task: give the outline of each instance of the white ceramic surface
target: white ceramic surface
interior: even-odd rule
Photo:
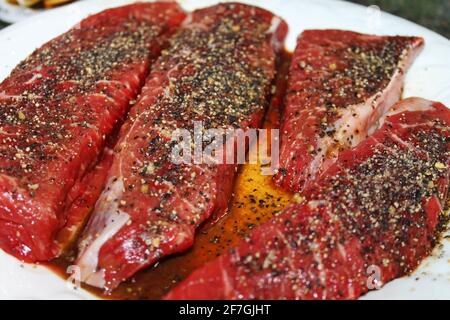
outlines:
[[[33,8],[27,8],[15,5],[9,3],[4,0],[0,0],[0,20],[9,23],[14,23],[25,19],[31,16],[38,14],[42,10],[31,9]]]
[[[385,13],[381,13],[375,8],[368,8],[336,0],[243,0],[242,2],[261,6],[281,16],[288,22],[290,30],[286,46],[291,51],[295,46],[295,38],[304,29],[338,28],[382,35],[413,35],[425,37],[426,47],[409,72],[405,84],[404,97],[417,96],[440,101],[450,107],[450,41],[422,27],[397,17]],[[88,15],[107,8],[133,2],[129,0],[91,0],[80,2],[39,14],[0,31],[0,80],[6,77],[15,65],[43,43],[64,32]],[[96,298],[80,288],[76,290],[51,271],[42,266],[25,265],[0,250],[0,298],[9,299],[21,298],[26,299],[83,299]],[[411,275],[391,282],[379,290],[365,295],[362,299],[450,299],[450,240],[445,238],[431,256]],[[214,0],[180,0],[179,2],[186,10],[190,10],[218,3]]]

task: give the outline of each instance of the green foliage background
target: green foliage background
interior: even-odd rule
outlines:
[[[368,6],[369,5],[377,5],[384,11],[389,12],[415,22],[439,33],[450,39],[450,0],[350,0],[350,1]]]
[[[405,18],[415,22],[433,30],[445,36],[450,39],[450,0],[348,0],[350,1],[368,6],[374,4],[379,6],[383,10]],[[7,25],[0,21],[0,29]]]

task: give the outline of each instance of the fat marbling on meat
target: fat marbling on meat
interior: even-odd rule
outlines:
[[[339,152],[355,146],[369,135],[376,126],[378,118],[400,99],[405,73],[423,46],[423,39],[418,37],[384,36],[375,36],[340,30],[306,30],[299,36],[290,69],[281,129],[280,161],[279,172],[275,177],[275,182],[287,190],[295,192],[300,192],[329,166],[334,162]]]

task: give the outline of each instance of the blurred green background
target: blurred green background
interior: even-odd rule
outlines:
[[[352,2],[358,3],[366,6],[373,5],[377,5],[384,11],[397,15],[424,26],[441,34],[450,39],[450,0],[349,0]]]
[[[373,4],[377,5],[383,10],[405,18],[415,22],[435,31],[450,39],[450,0],[349,0],[349,1],[362,4],[368,6]],[[0,22],[0,28],[5,26],[5,24]]]

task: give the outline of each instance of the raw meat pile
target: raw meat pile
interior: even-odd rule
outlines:
[[[111,291],[139,271],[192,246],[197,229],[207,220],[212,223],[227,213],[238,165],[210,162],[174,163],[172,156],[175,143],[171,135],[181,128],[192,131],[199,121],[207,129],[242,129],[261,128],[271,96],[287,29],[285,21],[264,9],[236,3],[220,4],[186,14],[177,4],[156,2],[114,8],[84,19],[78,26],[36,50],[0,84],[0,248],[25,262],[49,261],[65,252],[73,243],[77,249],[82,282]],[[424,45],[422,37],[381,37],[340,30],[306,30],[299,36],[289,72],[281,126],[280,166],[273,183],[295,195],[295,200],[269,221],[256,228],[233,249],[193,272],[166,295],[165,299],[356,299],[373,287],[368,285],[369,270],[377,270],[376,287],[412,271],[432,250],[448,220],[445,210],[449,185],[450,111],[442,104],[414,97],[400,101],[405,73]]]

